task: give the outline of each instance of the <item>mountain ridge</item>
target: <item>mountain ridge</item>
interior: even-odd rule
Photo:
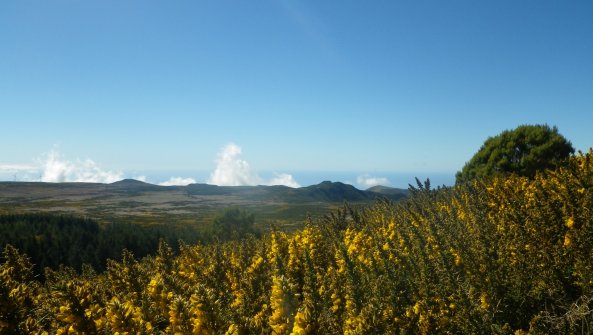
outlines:
[[[310,201],[316,202],[320,201],[326,202],[363,201],[372,200],[376,198],[385,198],[393,200],[399,200],[407,196],[409,190],[382,186],[374,186],[363,191],[349,184],[325,180],[318,184],[294,188],[282,185],[258,185],[222,186],[204,183],[195,183],[184,186],[178,185],[166,186],[154,184],[134,179],[124,179],[111,183],[77,182],[62,182],[58,183],[38,182],[14,182],[10,181],[0,182],[0,197],[8,190],[30,189],[37,192],[66,190],[74,191],[78,190],[86,192],[92,191],[99,192],[114,191],[120,193],[136,194],[146,192],[184,191],[191,196],[222,196],[227,195],[242,196],[252,196],[263,199],[305,202]]]
[[[300,227],[308,215],[321,216],[346,202],[355,205],[368,205],[379,199],[387,198],[392,201],[397,201],[406,197],[407,191],[381,193],[358,189],[351,185],[338,182],[325,181],[318,184],[297,188],[279,185],[271,186],[219,186],[207,184],[192,184],[185,186],[166,186],[156,185],[136,180],[127,179],[108,184],[71,182],[63,183],[29,182],[0,182],[0,213],[50,213],[72,215],[93,218],[103,222],[129,222],[147,224],[163,223],[172,224],[208,224],[219,212],[229,208],[241,208],[256,215],[262,224],[268,225],[280,223],[286,230]]]
[[[301,201],[327,201],[332,202],[355,201],[365,201],[380,197],[395,200],[399,200],[407,195],[407,190],[382,186],[380,190],[376,190],[372,188],[365,190],[358,189],[352,185],[340,182],[324,181],[318,184],[294,188],[282,185],[252,185],[230,186],[222,186],[204,183],[195,183],[184,186],[163,186],[130,179],[127,179],[106,185],[121,187],[127,187],[127,191],[132,191],[137,188],[141,188],[157,190],[173,189],[184,190],[191,195],[200,195],[204,196],[215,195],[230,195],[247,194],[263,196],[267,195],[273,198],[286,200]]]

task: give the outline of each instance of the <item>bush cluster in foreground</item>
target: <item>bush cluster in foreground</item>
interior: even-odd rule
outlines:
[[[65,334],[159,334],[339,334],[577,334],[593,332],[593,155],[591,151],[570,158],[560,169],[538,174],[532,179],[514,176],[472,181],[449,188],[431,189],[427,183],[411,189],[410,199],[399,203],[379,202],[367,209],[353,210],[346,206],[317,222],[307,222],[303,230],[290,234],[275,231],[259,239],[254,238],[211,245],[181,245],[177,257],[164,242],[156,255],[137,260],[130,252],[124,252],[122,261],[108,261],[106,272],[96,273],[87,266],[79,273],[69,268],[46,271],[44,282],[34,279],[28,258],[10,246],[5,248],[0,269],[0,334],[48,333]]]

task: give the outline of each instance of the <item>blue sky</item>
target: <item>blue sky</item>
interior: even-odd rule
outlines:
[[[292,1],[286,0],[218,1],[44,1],[8,0],[0,2],[0,114],[3,126],[0,135],[0,175],[11,176],[18,166],[44,165],[52,157],[64,166],[77,166],[129,176],[130,171],[216,171],[225,148],[232,142],[243,150],[232,163],[248,163],[251,175],[268,171],[292,174],[316,171],[350,172],[379,179],[395,173],[454,174],[475,153],[486,138],[522,124],[547,123],[558,127],[577,149],[586,150],[593,145],[593,1],[587,1]],[[198,172],[192,179],[203,182]]]

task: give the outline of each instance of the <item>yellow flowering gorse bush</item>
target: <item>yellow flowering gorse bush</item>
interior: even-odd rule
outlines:
[[[592,151],[571,157],[561,169],[538,174],[532,179],[514,176],[474,181],[451,188],[430,189],[429,183],[412,188],[409,199],[395,204],[380,200],[373,207],[355,210],[347,206],[316,222],[308,220],[303,229],[291,234],[275,231],[260,239],[253,238],[213,245],[181,246],[179,256],[163,243],[156,255],[139,260],[126,251],[121,262],[110,261],[104,274],[86,268],[80,274],[68,268],[47,271],[43,283],[33,277],[31,265],[26,256],[9,246],[5,249],[0,267],[0,334],[266,334],[487,334],[577,334],[593,332],[593,157]]]

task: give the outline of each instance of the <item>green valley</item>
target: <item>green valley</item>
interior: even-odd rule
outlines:
[[[204,184],[191,184],[187,186],[160,186],[129,179],[109,184],[89,183],[0,182],[0,213],[45,213],[64,214],[94,219],[101,223],[121,222],[146,225],[165,224],[171,226],[188,226],[199,227],[211,223],[214,217],[228,208],[240,208],[255,215],[257,227],[267,228],[273,225],[282,230],[290,231],[301,227],[307,216],[320,217],[347,202],[353,205],[363,205],[372,203],[375,199],[382,198],[397,200],[404,198],[407,194],[407,190],[390,188],[388,193],[384,189],[363,191],[343,183],[326,181],[316,185],[298,188],[282,186],[219,186]]]

